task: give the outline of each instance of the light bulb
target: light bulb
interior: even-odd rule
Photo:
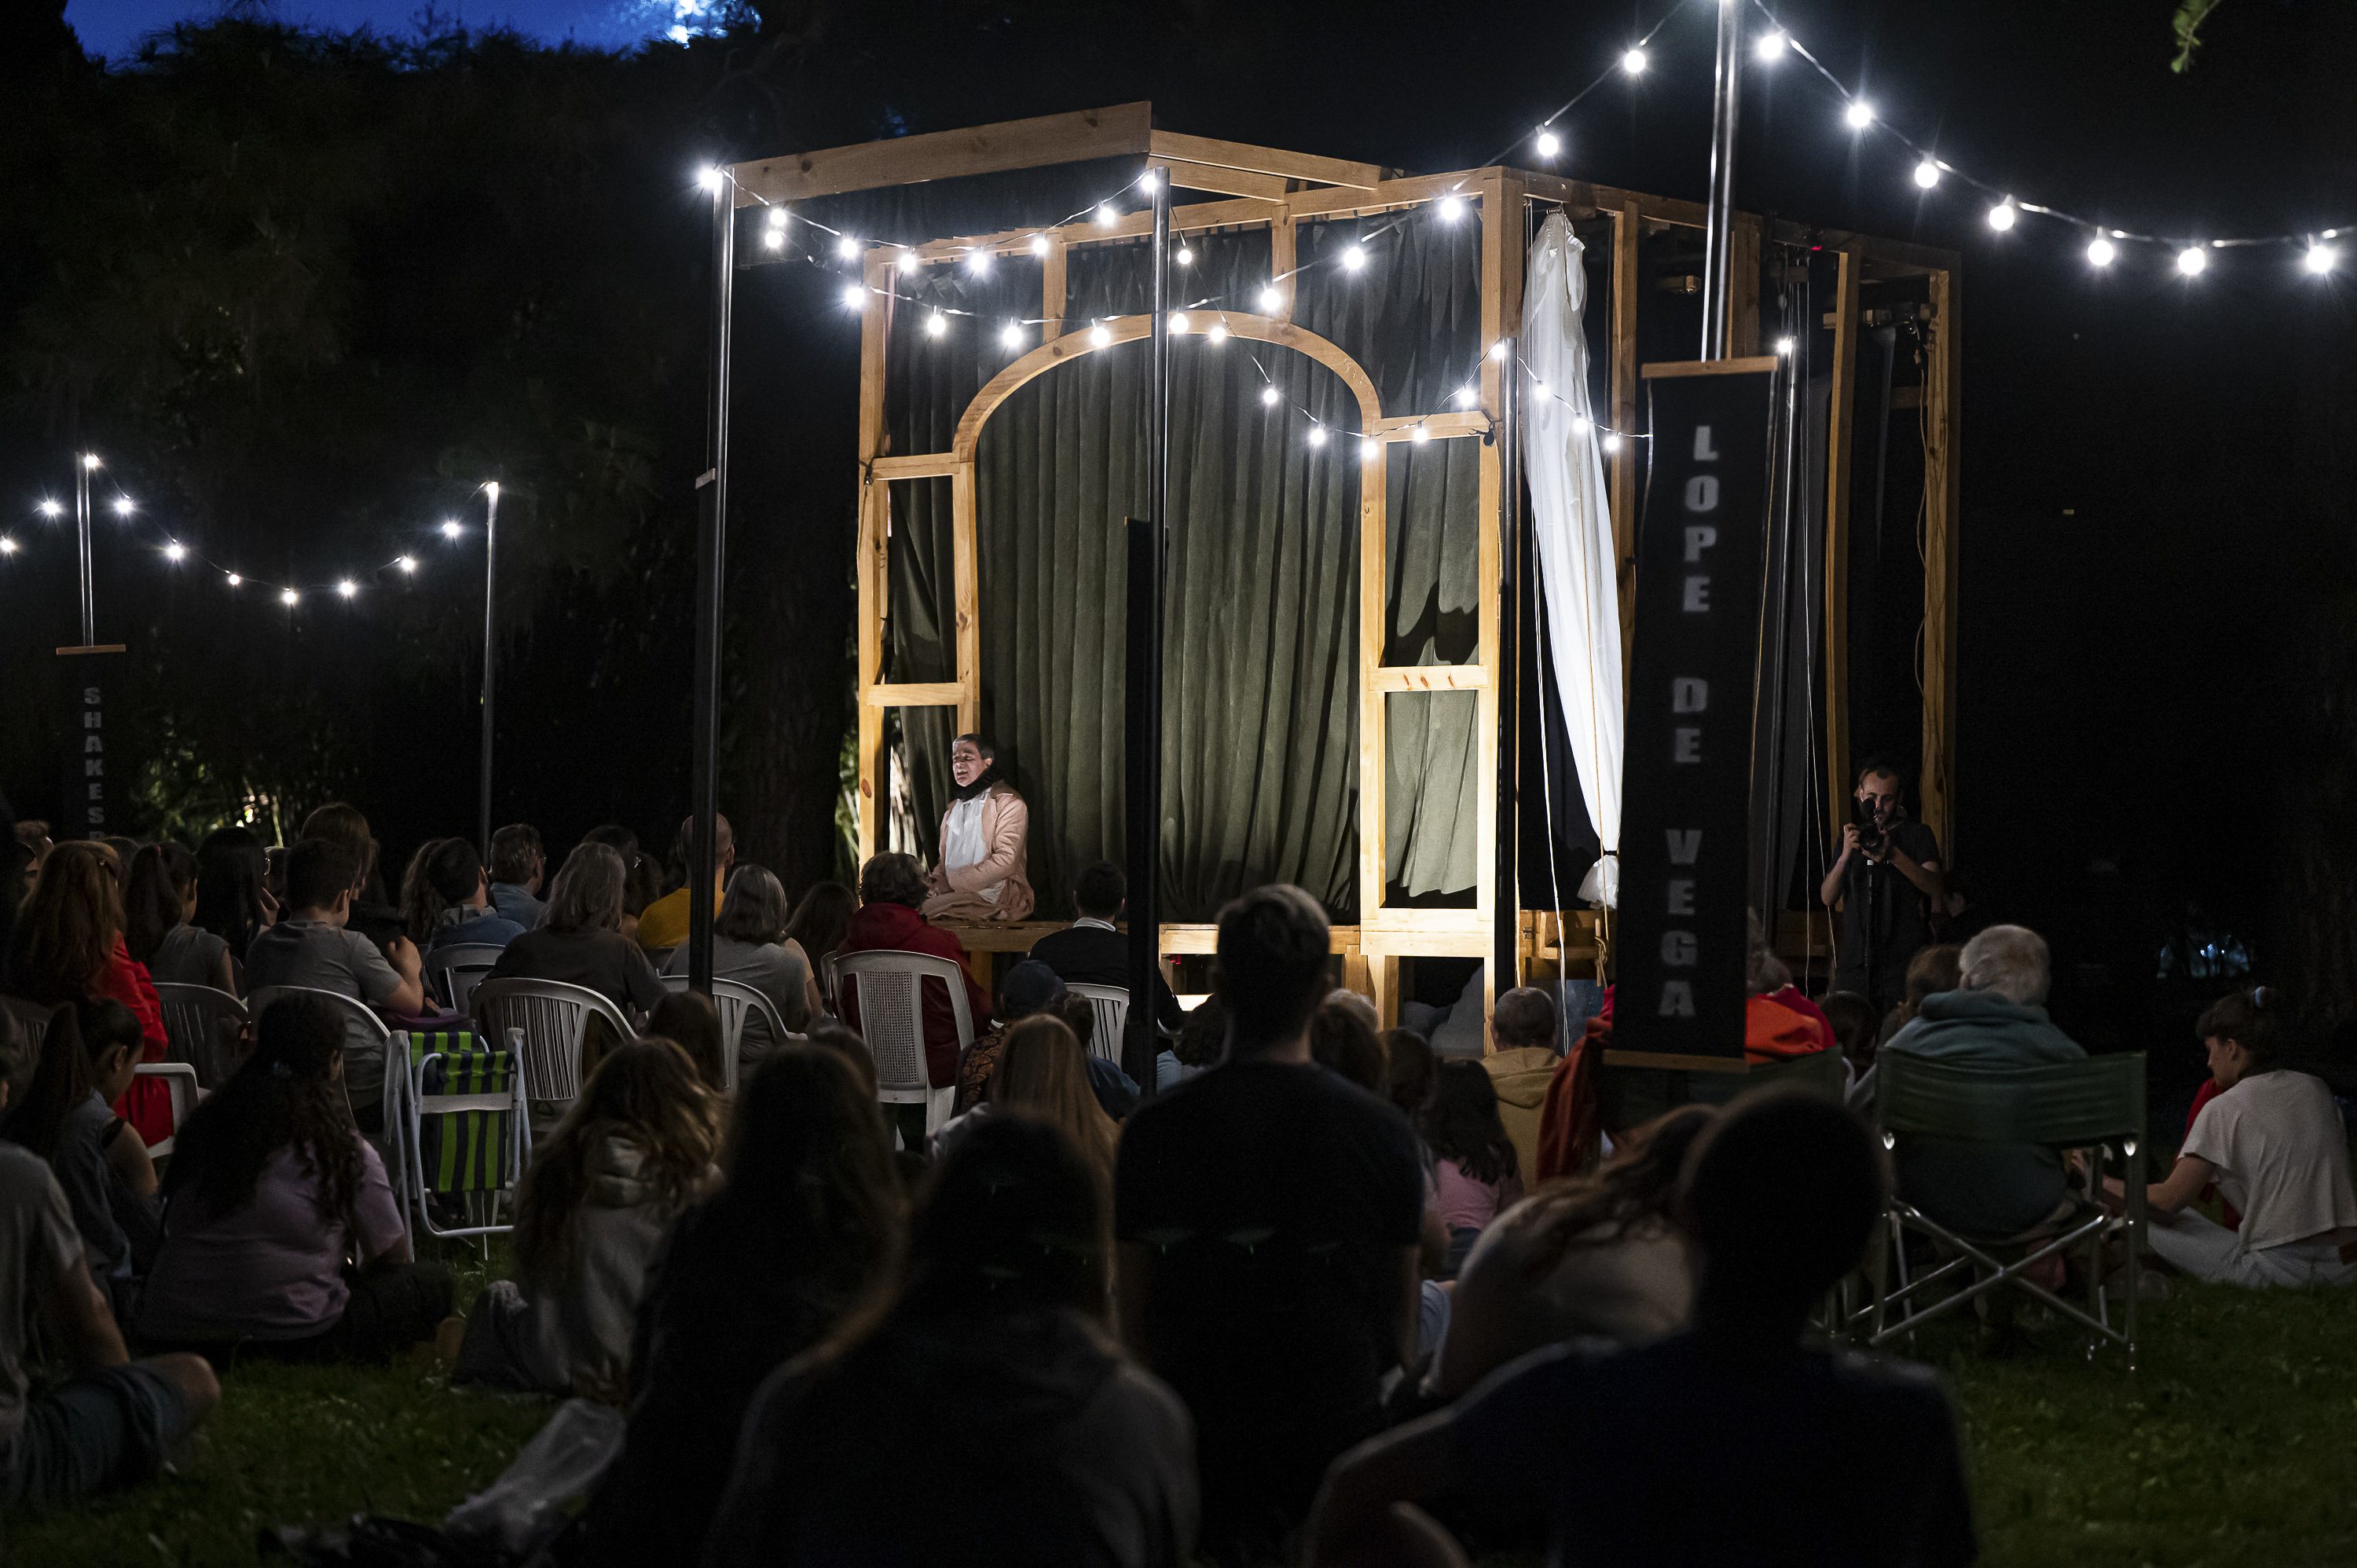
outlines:
[[[1259,305],[1264,313],[1274,314],[1282,308],[1284,296],[1281,290],[1272,283],[1264,288],[1259,295]]]
[[[1647,60],[1645,51],[1641,48],[1631,48],[1622,56],[1620,63],[1624,72],[1632,77],[1641,74],[1646,68]]]
[[[1096,210],[1095,216],[1098,225],[1110,228],[1118,221],[1119,214],[1110,202],[1100,204]]]
[[[405,574],[414,574],[417,567],[417,563],[414,557],[405,554],[396,558],[395,565]]]
[[[844,235],[838,239],[835,248],[839,256],[846,260],[856,258],[859,252],[859,243],[853,236]]]
[[[1793,338],[1788,336],[1778,338],[1775,347],[1776,352],[1780,355],[1791,355],[1796,348],[1796,342]]]
[[[1454,223],[1463,216],[1465,211],[1465,202],[1461,197],[1449,196],[1442,199],[1437,205],[1437,215],[1445,221]]]
[[[1789,42],[1788,36],[1780,29],[1765,35],[1759,39],[1755,47],[1756,57],[1763,63],[1771,63],[1781,58],[1786,50]]]
[[[1560,139],[1555,132],[1543,126],[1536,134],[1534,148],[1540,158],[1552,159],[1558,155],[1561,145]]]
[[[1109,328],[1100,323],[1092,327],[1090,335],[1090,340],[1092,347],[1103,348],[1110,345],[1113,339],[1113,335]]]
[[[1413,442],[1419,444],[1428,441],[1430,437],[1430,433],[1423,424],[1419,423],[1412,428],[1411,436]]]
[[[2197,274],[2203,271],[2207,263],[2206,252],[2199,247],[2188,247],[2177,255],[2177,268],[2182,275],[2190,276]]]
[[[1929,189],[1936,186],[1940,179],[1942,171],[1937,163],[1927,156],[1916,166],[1913,174],[1914,182],[1921,188]]]
[[[348,578],[339,581],[337,585],[337,591],[339,595],[349,599],[357,594],[357,584],[352,580]]]
[[[226,584],[232,588],[241,586],[243,579],[240,574],[232,572],[226,574]]]
[[[13,555],[18,551],[18,545],[12,536],[0,535],[0,555]]]
[[[1343,252],[1341,258],[1342,264],[1346,270],[1356,272],[1363,268],[1366,259],[1365,252],[1362,246],[1353,243]]]
[[[62,514],[62,504],[53,499],[45,499],[38,504],[38,509],[42,515],[51,518],[55,518]]]
[[[1547,384],[1543,381],[1534,381],[1533,384],[1533,392],[1534,396],[1544,399],[1550,395]]]
[[[1223,320],[1215,320],[1206,332],[1207,340],[1214,345],[1223,342],[1229,334]]]
[[[1034,255],[1045,256],[1050,252],[1051,244],[1047,235],[1043,233],[1035,235],[1030,242],[1030,251]]]
[[[1605,452],[1617,452],[1620,445],[1620,438],[1618,434],[1606,434],[1599,444]]]
[[[1157,174],[1156,170],[1148,168],[1140,177],[1137,182],[1137,188],[1150,193],[1156,189],[1157,185]]]
[[[113,509],[119,516],[129,516],[135,509],[135,503],[126,496],[119,496],[113,501]]]
[[[785,237],[782,228],[772,226],[764,231],[763,242],[765,248],[774,251],[782,249]]]
[[[2087,247],[2086,255],[2090,263],[2097,267],[2107,267],[2115,259],[2117,251],[2110,240],[2098,235]]]
[[[2320,243],[2310,244],[2304,256],[2303,263],[2305,270],[2312,274],[2324,274],[2333,270],[2337,258],[2335,248]]]
[[[85,454],[82,459],[83,466],[88,470],[95,471],[102,466],[101,458],[96,454]]]
[[[941,338],[945,334],[947,323],[944,316],[940,311],[935,311],[927,317],[924,328],[925,332],[929,337]]]
[[[1281,399],[1278,389],[1272,384],[1264,387],[1260,395],[1261,402],[1267,406],[1275,407]]]
[[[1176,263],[1182,267],[1191,265],[1194,256],[1192,250],[1182,246],[1176,253]]]
[[[482,487],[495,504],[500,492],[500,485],[497,480],[488,482]]]
[[[1362,435],[1360,440],[1360,455],[1363,460],[1372,460],[1381,455],[1383,443],[1374,437]]]
[[[1581,435],[1586,433],[1588,427],[1588,422],[1585,416],[1574,413],[1568,423],[1569,431],[1575,435]]]
[[[707,166],[699,171],[697,177],[698,183],[707,191],[716,193],[720,190],[724,182],[723,171],[716,166]]]
[[[853,285],[845,287],[843,294],[843,303],[845,308],[855,312],[863,311],[866,301],[866,291],[862,285]]]
[[[920,269],[920,258],[915,251],[904,251],[896,262],[899,271],[905,274],[914,274]]]
[[[441,526],[441,531],[446,538],[454,541],[460,537],[463,526],[457,521],[453,520],[445,521]]]
[[[989,252],[983,250],[975,250],[969,254],[968,264],[971,271],[977,274],[986,274],[990,268],[992,257]]]
[[[1475,387],[1469,385],[1458,389],[1454,395],[1454,400],[1459,408],[1469,408],[1474,405],[1478,395]]]
[[[1501,338],[1493,345],[1489,355],[1495,361],[1503,363],[1508,359],[1509,348],[1507,340]]]
[[[2018,210],[2009,198],[1990,209],[1987,220],[1991,229],[2001,232],[2010,230],[2018,220]]]
[[[1874,118],[1874,111],[1863,99],[1851,102],[1845,113],[1845,122],[1853,130],[1862,130],[1870,125]]]
[[[294,588],[288,588],[282,591],[280,600],[283,605],[289,607],[295,606],[299,601],[299,594]]]
[[[186,547],[178,542],[168,542],[163,550],[167,560],[177,563],[182,561],[186,555]]]
[[[1183,334],[1189,330],[1189,318],[1183,311],[1170,314],[1168,320],[1168,331],[1175,335]]]
[[[1327,430],[1321,425],[1313,424],[1308,432],[1307,439],[1309,446],[1313,447],[1323,447],[1327,439]]]
[[[788,209],[781,206],[770,206],[767,211],[767,223],[773,228],[783,228],[787,223],[789,217]]]
[[[1020,326],[1010,320],[1004,328],[1000,336],[1003,346],[1010,349],[1019,348],[1023,340],[1023,335]]]

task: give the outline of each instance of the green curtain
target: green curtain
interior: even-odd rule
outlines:
[[[1216,348],[1200,336],[1207,303],[1249,312],[1269,273],[1269,235],[1265,231],[1189,238],[1193,263],[1175,272],[1174,294],[1199,328],[1174,341],[1162,812],[1164,919],[1207,919],[1241,890],[1278,879],[1303,885],[1340,920],[1357,919],[1357,731],[1358,407],[1339,377],[1302,354],[1233,337]],[[1147,343],[1086,355],[1023,387],[985,425],[976,456],[984,726],[1032,808],[1030,865],[1043,916],[1065,912],[1070,879],[1090,859],[1124,856],[1125,519],[1146,511]],[[1478,224],[1447,225],[1429,210],[1302,227],[1296,319],[1353,354],[1381,389],[1386,413],[1445,411],[1479,368]],[[1390,448],[1386,659],[1393,663],[1458,662],[1473,656],[1479,451],[1469,438]],[[887,418],[896,453],[946,450],[958,413],[992,372],[1039,342],[1036,326],[1012,349],[998,341],[1005,320],[1038,315],[1038,263],[1000,262],[985,274],[929,268],[897,311],[888,344]],[[1472,694],[1391,697],[1388,854],[1397,896],[1469,902],[1477,863]],[[952,669],[948,480],[895,484],[887,665],[893,680],[947,680]],[[1134,244],[1071,252],[1067,330],[1147,307],[1148,251]],[[944,803],[951,712],[905,714],[905,753],[928,852]],[[974,310],[928,336],[928,309]],[[1361,242],[1368,265],[1346,272],[1339,256]],[[1306,440],[1313,420],[1339,434],[1320,447]]]

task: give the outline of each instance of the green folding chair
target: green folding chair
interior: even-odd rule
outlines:
[[[1986,1294],[2008,1287],[2024,1291],[2092,1331],[2089,1356],[2107,1342],[2125,1348],[2129,1371],[2136,1369],[2140,1254],[2145,1241],[2146,1188],[2137,1157],[2146,1138],[2145,1058],[2142,1053],[2115,1054],[2052,1066],[2007,1069],[1964,1068],[1889,1049],[1877,1055],[1876,1118],[1887,1150],[1917,1137],[1967,1143],[2043,1145],[2060,1152],[2084,1151],[2087,1188],[2064,1218],[2014,1236],[1966,1236],[1948,1229],[1894,1194],[1888,1213],[1888,1247],[1875,1250],[1872,1304],[1852,1319],[1871,1318],[1868,1344],[1879,1346]],[[2087,1251],[2087,1300],[2083,1310],[2033,1282],[2029,1271],[2079,1246]],[[2102,1263],[2103,1243],[2118,1235],[2127,1240],[2127,1262],[2120,1324],[2113,1324]],[[2115,1145],[2126,1161],[2126,1213],[2115,1218],[2104,1211],[2098,1191],[2105,1161]],[[1931,1237],[1949,1256],[1911,1281],[1906,1274],[1904,1241],[1909,1232]],[[1970,1271],[1973,1282],[1929,1305],[1919,1305],[1928,1286]],[[1887,1290],[1889,1264],[1899,1271],[1898,1289]]]
[[[427,1234],[443,1238],[483,1237],[512,1230],[513,1198],[530,1155],[530,1128],[522,1072],[510,1051],[428,1050],[414,1062],[401,1097],[402,1145],[406,1160],[404,1208]],[[472,1223],[445,1228],[433,1218],[435,1199],[462,1203]],[[511,1218],[499,1220],[503,1200]]]

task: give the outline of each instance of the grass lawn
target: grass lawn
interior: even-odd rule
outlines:
[[[2175,1282],[2169,1301],[2146,1304],[2141,1379],[2132,1386],[2114,1356],[2089,1362],[2061,1325],[2029,1326],[2037,1347],[1994,1359],[1980,1354],[1966,1326],[1932,1325],[1918,1352],[1942,1368],[1963,1410],[1986,1563],[2247,1568],[2357,1563],[2357,1292],[2260,1294]],[[554,1408],[551,1401],[451,1390],[438,1368],[416,1365],[366,1369],[249,1367],[227,1374],[222,1412],[163,1481],[131,1494],[6,1520],[0,1558],[12,1564],[249,1563],[259,1528],[280,1523],[324,1524],[365,1510],[432,1520],[493,1477]],[[459,1299],[469,1301],[480,1272],[468,1271]]]

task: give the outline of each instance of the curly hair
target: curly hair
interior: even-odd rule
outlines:
[[[281,997],[264,1011],[256,1023],[254,1051],[236,1074],[201,1104],[178,1132],[161,1189],[167,1203],[182,1192],[191,1192],[214,1217],[232,1212],[250,1200],[262,1170],[280,1150],[290,1150],[314,1187],[313,1201],[320,1218],[350,1230],[365,1170],[359,1133],[337,1074],[346,1040],[343,1015],[331,1003],[314,995]]]
[[[882,853],[869,858],[861,873],[859,893],[863,902],[896,904],[911,908],[921,908],[929,894],[924,872],[915,857],[904,853]]]

